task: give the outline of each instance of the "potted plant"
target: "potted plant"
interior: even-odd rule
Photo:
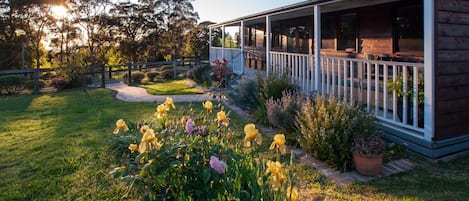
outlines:
[[[354,131],[356,134],[353,136],[351,144],[352,160],[353,158],[354,165],[357,172],[363,175],[370,176],[375,176],[380,172],[383,161],[383,154],[385,149],[385,145],[384,141],[380,138],[379,134],[379,130],[376,123],[375,124],[374,119],[370,114],[366,114],[361,118],[357,119]]]

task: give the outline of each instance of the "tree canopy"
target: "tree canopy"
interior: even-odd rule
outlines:
[[[20,68],[22,63],[28,68],[54,66],[89,65],[95,63],[107,63],[168,60],[187,55],[194,56],[208,56],[208,22],[197,25],[198,15],[194,10],[190,0],[148,0],[126,1],[96,0],[0,0],[0,69],[7,69]],[[66,12],[60,15],[54,11],[53,6],[65,8]]]

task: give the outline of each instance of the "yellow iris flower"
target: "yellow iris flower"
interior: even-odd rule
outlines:
[[[247,147],[251,147],[251,141],[254,141],[259,145],[263,144],[262,143],[262,137],[258,130],[259,129],[256,129],[254,124],[247,124],[244,128],[245,135],[244,140],[244,146]]]
[[[266,165],[267,165],[267,168],[265,174],[271,173],[270,178],[270,182],[272,186],[272,188],[276,191],[287,181],[287,177],[284,173],[282,169],[282,165],[280,162],[276,161],[271,161],[269,160]]]
[[[140,132],[143,134],[149,129],[151,128],[147,125],[143,125],[140,129]]]
[[[286,175],[283,172],[279,172],[281,173],[271,175],[270,180],[272,187],[275,191],[278,191],[282,187],[284,183],[286,183],[287,179]]]
[[[276,161],[269,161],[271,160],[267,161],[266,166],[267,164],[267,168],[265,174],[271,173],[272,174],[277,174],[281,172],[282,168],[282,164],[280,162]]]
[[[132,153],[136,151],[138,151],[138,145],[134,144],[130,144],[128,148]]]
[[[202,103],[204,109],[205,108],[208,112],[212,112],[213,106],[212,102],[211,101],[207,101]]]
[[[183,116],[180,121],[181,123],[181,125],[185,126],[187,121],[188,120],[184,117],[186,116]]]
[[[153,147],[157,149],[160,149],[162,146],[162,144],[160,143],[156,137],[153,129],[148,129],[143,136],[139,145],[138,151],[141,153],[143,153],[149,151],[150,151],[151,147]]]
[[[126,124],[124,120],[122,119],[120,119],[116,121],[116,127],[113,132],[114,134],[118,134],[120,131],[121,130],[126,131],[130,130],[129,129]]]
[[[282,155],[286,153],[286,147],[285,142],[286,142],[284,134],[276,134],[273,139],[274,139],[270,147],[270,150],[273,150],[276,146]]]
[[[296,187],[293,187],[293,189],[290,185],[287,189],[286,193],[286,197],[287,201],[297,201],[298,197],[298,191]]]
[[[217,119],[219,122],[223,122],[227,120],[227,117],[225,112],[223,111],[221,111],[217,113]]]
[[[169,107],[164,104],[160,104],[160,106],[159,104],[154,115],[158,117],[156,118],[160,118],[158,119],[165,117],[167,112],[169,111]]]
[[[169,97],[167,97],[165,103],[164,101],[164,105],[168,108],[169,111],[170,106],[174,109],[176,108],[174,104],[173,99]]]

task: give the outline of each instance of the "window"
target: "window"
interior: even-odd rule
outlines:
[[[420,2],[420,4],[410,5],[398,7],[396,8],[395,27],[395,52],[409,52],[419,54],[423,54],[424,45],[423,38],[423,6]]]
[[[339,16],[338,31],[338,48],[336,49],[340,50],[353,49],[354,52],[356,48],[357,28],[357,19],[356,14],[345,14],[347,15],[343,15]]]
[[[355,52],[357,41],[357,17],[355,13],[351,13],[349,14],[323,16],[321,23],[321,45],[322,49],[340,50],[353,49]]]
[[[323,16],[321,20],[321,45],[322,49],[331,49],[335,50],[336,27],[336,20],[335,16]]]
[[[280,27],[274,27],[272,31],[272,43],[271,45],[273,49],[282,49],[282,40],[281,31]]]
[[[298,41],[299,47],[299,53],[307,54],[309,51],[309,31],[307,27],[305,26],[299,26],[297,27],[298,33],[298,37],[299,43]]]
[[[222,47],[222,28],[218,27],[213,29],[212,30],[212,47]]]
[[[287,52],[297,52],[296,47],[297,47],[296,40],[297,31],[296,26],[294,27],[289,27],[287,31]]]

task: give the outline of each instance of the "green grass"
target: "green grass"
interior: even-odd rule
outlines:
[[[0,97],[0,200],[119,200],[125,192],[123,185],[108,174],[119,163],[111,147],[114,137],[112,133],[116,119],[123,118],[127,121],[138,122],[152,119],[156,104],[146,103],[129,103],[113,100],[110,91],[98,89],[85,94],[80,91],[68,91],[60,93],[34,96]],[[301,200],[469,200],[469,156],[446,163],[441,163],[434,165],[418,159],[419,166],[412,171],[392,176],[368,183],[358,183],[343,188],[335,185],[308,165],[299,164],[295,168],[297,183],[300,188]],[[234,140],[241,140],[243,136],[243,127],[246,121],[232,113],[230,115],[232,127],[235,131]],[[175,111],[181,114],[189,108],[193,108],[192,115],[203,111],[200,103],[187,104],[177,103]],[[261,147],[261,151],[267,151],[271,141],[270,137],[264,137],[264,142]]]
[[[205,93],[200,88],[194,87],[186,80],[160,80],[158,81],[150,82],[146,84],[141,84],[140,87],[142,87],[146,89],[149,94],[158,95],[171,95],[192,94],[198,94]]]
[[[0,97],[0,200],[117,200],[121,198],[125,190],[122,184],[108,174],[119,162],[110,148],[115,137],[112,133],[117,119],[122,118],[128,121],[139,122],[152,119],[157,104],[145,103],[129,103],[113,100],[110,91],[102,89],[90,90],[87,95],[80,91],[68,91],[59,93],[34,96]],[[196,112],[202,110],[202,103],[187,104],[177,104],[178,112],[191,107]],[[233,125],[245,124],[244,120],[231,114]],[[237,126],[239,134],[243,126]]]

